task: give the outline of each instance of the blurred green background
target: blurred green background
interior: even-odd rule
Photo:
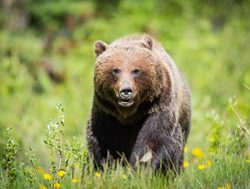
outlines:
[[[3,152],[3,131],[8,127],[13,127],[13,136],[22,148],[19,154],[19,159],[23,158],[22,152],[31,146],[40,158],[47,153],[43,146],[44,131],[49,120],[57,116],[55,105],[62,103],[65,110],[65,122],[66,138],[79,137],[85,145],[85,126],[90,113],[93,91],[93,72],[95,57],[92,49],[94,41],[100,39],[109,43],[122,36],[134,33],[148,33],[160,41],[175,61],[177,65],[183,72],[191,87],[193,96],[193,110],[192,129],[188,142],[188,146],[198,146],[205,147],[224,139],[223,132],[219,131],[235,127],[238,118],[230,109],[230,104],[234,104],[242,119],[249,125],[250,116],[250,0],[236,0],[207,0],[203,1],[193,0],[189,1],[161,0],[95,0],[91,1],[73,0],[1,0],[0,7],[0,156]]]

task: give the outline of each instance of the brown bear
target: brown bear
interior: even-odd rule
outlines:
[[[96,56],[96,61],[94,75],[94,95],[91,116],[87,128],[87,139],[90,156],[98,166],[108,161],[123,158],[127,160],[132,167],[136,167],[142,163],[149,162],[154,170],[160,170],[164,171],[171,170],[179,172],[183,164],[183,150],[190,130],[191,114],[191,97],[188,85],[173,61],[160,44],[150,36],[146,35],[134,35],[121,38],[108,45],[102,41],[97,41],[94,45]]]

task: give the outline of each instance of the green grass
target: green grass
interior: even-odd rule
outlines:
[[[228,182],[232,188],[249,188],[250,168],[247,162],[249,150],[250,110],[250,42],[249,23],[250,5],[249,1],[236,2],[232,0],[219,2],[176,1],[145,0],[147,1],[122,0],[115,4],[107,4],[97,1],[81,2],[76,0],[55,2],[56,4],[43,0],[42,4],[30,1],[22,7],[24,11],[35,16],[36,23],[21,30],[12,30],[3,20],[4,16],[0,8],[0,41],[0,160],[4,159],[6,143],[5,129],[11,127],[11,138],[18,146],[18,152],[13,151],[12,143],[10,143],[11,165],[16,174],[14,183],[2,163],[0,174],[0,188],[38,188],[41,183],[50,188],[56,180],[47,181],[43,179],[43,175],[36,170],[38,165],[55,177],[58,168],[58,154],[51,154],[49,146],[44,144],[44,140],[48,139],[47,125],[51,119],[58,121],[55,106],[62,103],[64,107],[65,124],[63,128],[63,137],[64,147],[63,158],[70,159],[64,179],[60,180],[62,188],[194,188],[210,188],[225,187]],[[150,34],[160,41],[170,54],[184,74],[192,90],[193,111],[191,132],[187,144],[189,149],[185,158],[189,165],[182,174],[175,178],[170,175],[166,177],[152,174],[150,170],[132,171],[125,167],[119,166],[115,169],[104,170],[100,177],[95,177],[95,171],[88,166],[86,155],[85,126],[90,113],[93,93],[93,74],[95,58],[92,47],[95,40],[101,39],[109,43],[122,36],[137,32]],[[195,162],[191,152],[194,147],[200,147],[206,155],[204,161],[212,161],[211,167],[200,171],[197,167],[204,159]],[[44,69],[44,65],[48,62],[52,63],[53,71],[63,74],[63,81],[58,83],[52,80]],[[65,19],[68,14],[76,18],[76,26],[70,31],[65,25]],[[52,45],[44,49],[44,39],[52,34]],[[71,184],[72,170],[74,166],[79,168],[74,168],[79,182]],[[56,168],[53,173],[51,157],[55,160]],[[59,148],[58,142],[54,141],[54,146]],[[84,170],[82,177],[82,166]]]
[[[111,166],[105,166],[103,171],[95,171],[91,162],[89,162],[88,155],[79,141],[75,140],[67,141],[64,137],[64,116],[60,105],[58,107],[60,113],[58,119],[50,122],[44,137],[44,145],[50,153],[42,157],[50,163],[50,166],[46,168],[41,167],[36,155],[31,149],[26,155],[27,162],[18,163],[15,159],[18,148],[17,144],[11,138],[10,130],[8,130],[4,159],[1,162],[3,169],[0,170],[0,188],[36,188],[41,187],[52,188],[56,188],[55,183],[59,183],[61,188],[144,188],[148,189],[153,188],[159,189],[166,188],[220,188],[248,188],[250,185],[250,153],[245,151],[242,146],[233,146],[235,141],[222,144],[216,148],[212,148],[216,151],[204,152],[205,149],[196,150],[187,148],[185,151],[185,162],[189,162],[180,175],[176,175],[170,172],[166,176],[159,173],[155,173],[147,166],[133,171],[129,166],[123,166],[118,163]],[[233,139],[240,139],[244,147],[244,142],[249,142],[249,130],[246,130],[245,138],[240,138],[235,134]],[[59,176],[58,173],[61,170],[65,171],[63,175]],[[46,173],[51,178],[46,179]],[[78,181],[72,182],[73,178]],[[244,129],[244,124],[241,128]],[[236,152],[240,152],[238,155]]]
[[[225,136],[221,136],[224,132],[219,124],[215,124],[210,142],[210,148],[204,149],[198,147],[191,149],[188,145],[185,149],[185,157],[184,170],[180,175],[176,175],[172,172],[168,172],[166,176],[160,173],[156,173],[151,170],[150,166],[146,166],[133,170],[129,165],[123,166],[118,162],[112,166],[104,165],[104,171],[95,170],[91,161],[89,161],[88,154],[82,142],[75,138],[67,139],[65,136],[65,123],[64,110],[62,105],[57,105],[58,113],[58,118],[50,121],[44,134],[43,141],[48,153],[42,157],[45,161],[49,162],[49,166],[43,168],[40,163],[39,159],[32,149],[25,153],[26,161],[19,162],[16,158],[16,154],[20,148],[12,138],[10,129],[6,130],[6,142],[5,146],[4,157],[1,162],[0,177],[0,188],[56,188],[60,186],[60,188],[152,188],[219,188],[248,188],[250,185],[250,152],[245,149],[249,145],[250,137],[250,133],[240,116],[237,124],[239,130],[235,129],[235,133],[229,133]],[[238,117],[239,115],[235,108],[231,104],[231,108]],[[62,170],[62,175],[58,174]]]
[[[167,188],[208,188],[216,188],[220,187],[229,188],[240,188],[244,189],[250,187],[250,181],[249,177],[250,173],[250,164],[246,162],[246,156],[240,155],[226,155],[222,153],[222,154],[211,155],[197,162],[190,161],[190,166],[186,168],[182,174],[176,177],[170,174],[167,177],[162,175],[152,173],[152,172],[149,168],[141,169],[143,170],[132,171],[128,168],[119,166],[115,168],[108,168],[103,171],[105,172],[96,172],[90,168],[85,168],[83,175],[77,172],[76,177],[79,182],[75,183],[72,183],[72,176],[70,172],[66,171],[66,175],[64,177],[57,180],[45,180],[43,177],[43,173],[37,173],[37,179],[35,183],[29,184],[27,177],[28,176],[23,174],[23,168],[18,168],[18,174],[16,182],[9,185],[7,185],[8,181],[6,176],[2,177],[0,187],[3,188],[38,188],[40,184],[51,189],[55,182],[59,182],[62,188],[136,188],[154,188],[158,189]],[[208,158],[212,163],[211,167],[201,170],[198,169],[199,162],[207,161]],[[79,179],[82,176],[82,180]]]

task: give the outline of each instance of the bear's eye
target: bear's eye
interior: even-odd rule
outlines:
[[[114,68],[112,72],[114,75],[118,75],[121,71],[120,69],[116,68],[115,69]]]
[[[135,69],[131,72],[132,74],[132,75],[136,76],[140,75],[141,71],[139,69]]]

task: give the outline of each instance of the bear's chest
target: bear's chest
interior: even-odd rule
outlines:
[[[107,156],[108,152],[114,158],[120,158],[123,154],[128,159],[130,158],[131,152],[133,148],[138,134],[142,124],[143,123],[139,122],[132,124],[128,124],[126,125],[122,124],[116,120],[113,120],[110,118],[102,121],[102,127],[97,129],[96,131],[96,135],[97,137],[102,150],[102,155]]]

